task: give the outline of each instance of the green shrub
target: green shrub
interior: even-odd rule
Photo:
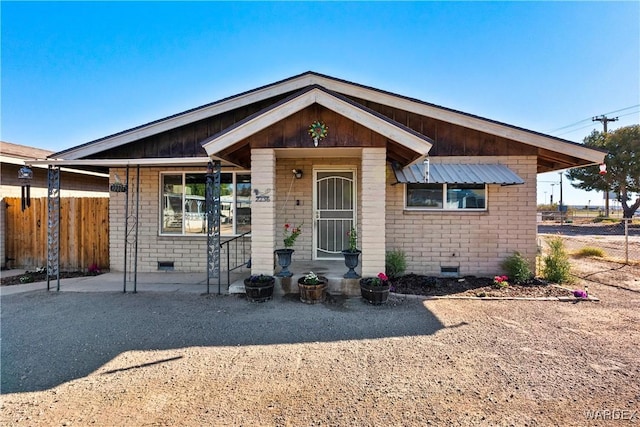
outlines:
[[[620,221],[619,219],[613,218],[603,217],[604,213],[602,216],[600,215],[593,220],[594,223],[602,223],[600,222],[609,223],[619,223]]]
[[[603,249],[595,247],[584,247],[575,253],[576,256],[585,257],[601,257],[601,258],[605,256],[605,253]]]
[[[515,283],[521,283],[526,281],[533,277],[533,274],[531,270],[527,261],[523,258],[519,252],[515,252],[515,253],[507,258],[503,261],[502,266],[511,280]]]
[[[549,254],[543,258],[543,277],[547,280],[558,284],[568,282],[570,281],[570,265],[567,253],[564,247],[563,240],[559,237],[555,237],[549,241]]]
[[[19,279],[21,283],[33,283],[35,280],[32,274],[28,273],[26,275],[22,275]]]
[[[386,252],[385,267],[386,274],[391,278],[396,278],[403,275],[406,269],[407,264],[406,259],[405,253],[401,250],[395,250]]]

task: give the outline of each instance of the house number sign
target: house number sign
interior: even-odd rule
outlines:
[[[255,201],[258,202],[271,202],[269,194],[272,190],[269,188],[262,192],[258,189],[254,189],[253,191],[255,195]]]

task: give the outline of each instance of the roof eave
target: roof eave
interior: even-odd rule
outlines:
[[[209,155],[215,155],[248,137],[289,116],[313,104],[317,103],[386,137],[422,155],[427,154],[432,145],[428,138],[390,120],[386,120],[370,110],[356,103],[324,90],[320,87],[314,87],[310,89],[302,91],[274,107],[270,107],[234,125],[226,130],[203,141],[202,145]]]
[[[286,93],[295,91],[311,85],[320,85],[331,91],[423,115],[498,136],[580,158],[595,163],[603,162],[604,156],[599,150],[591,149],[576,143],[455,110],[374,88],[343,80],[313,72],[306,72],[296,76],[180,113],[72,148],[53,154],[54,158],[80,159],[124,144],[228,111],[246,105]]]

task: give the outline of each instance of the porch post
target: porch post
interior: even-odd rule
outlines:
[[[276,162],[275,150],[271,149],[253,149],[251,150],[252,212],[251,249],[251,274],[274,275],[274,258],[276,225],[275,218],[276,209],[275,204]]]
[[[385,267],[385,213],[386,209],[385,202],[386,180],[386,147],[376,148],[362,148],[362,162],[361,169],[362,173],[361,196],[362,203],[361,214],[361,226],[360,241],[362,253],[362,277],[375,276],[379,273],[384,271]]]

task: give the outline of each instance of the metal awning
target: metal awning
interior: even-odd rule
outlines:
[[[524,180],[506,166],[501,164],[442,164],[430,162],[428,169],[428,180],[425,180],[425,164],[415,164],[402,168],[397,165],[393,165],[393,170],[395,174],[397,182],[402,184],[411,183],[460,184],[492,184],[507,185],[524,184]]]

